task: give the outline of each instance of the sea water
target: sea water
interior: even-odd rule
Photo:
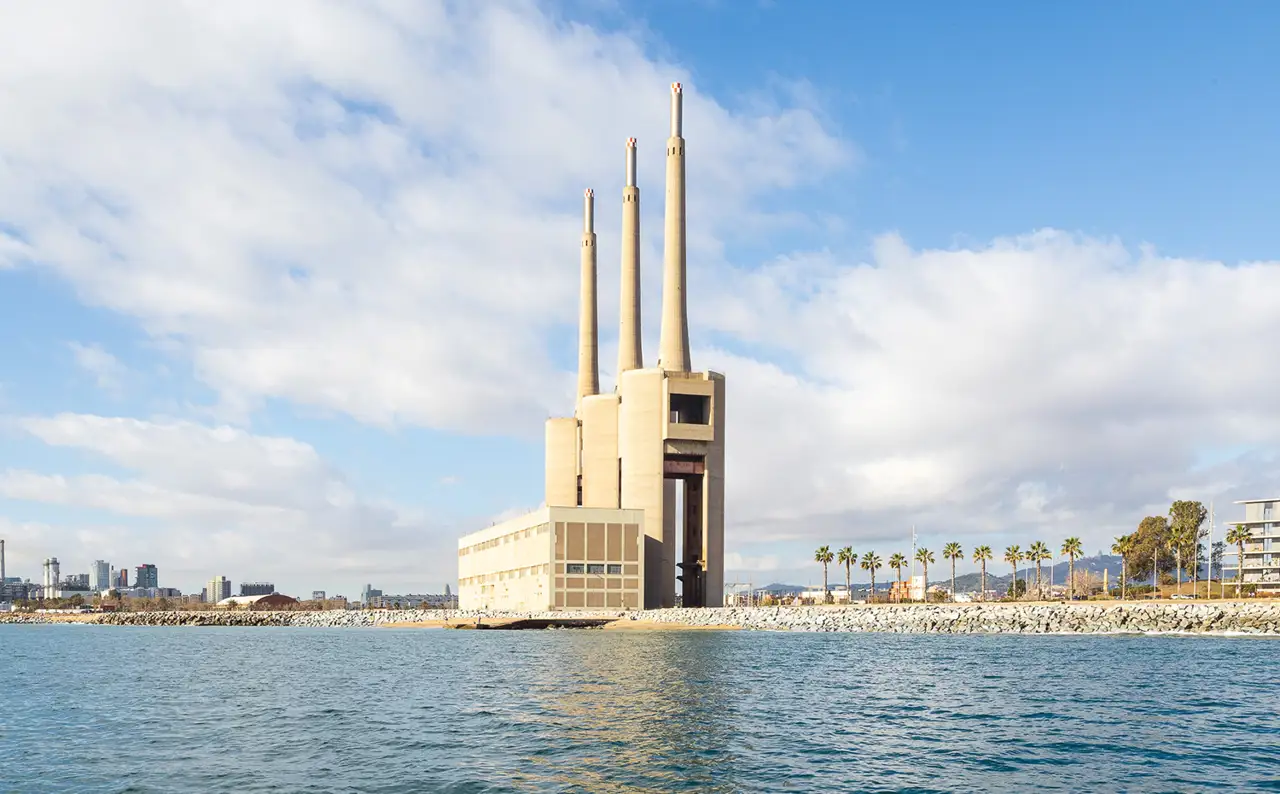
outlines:
[[[245,792],[752,791],[1280,791],[1280,641],[1242,638],[893,635],[685,631],[474,631],[377,629],[159,628],[64,625],[0,627],[0,792]]]

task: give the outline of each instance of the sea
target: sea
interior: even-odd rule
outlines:
[[[0,630],[0,792],[72,793],[264,792],[1129,792],[1280,791],[1280,640],[1252,638],[1145,636],[972,636],[698,631],[470,631],[410,629],[184,628],[1,625]]]

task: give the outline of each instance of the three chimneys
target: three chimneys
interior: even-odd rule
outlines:
[[[689,347],[686,290],[685,156],[685,147],[682,135],[682,86],[675,82],[671,87],[671,131],[667,143],[662,316],[658,367],[668,371],[689,372],[691,368]],[[620,322],[618,373],[643,367],[641,334],[639,189],[636,184],[636,139],[631,138],[626,141],[626,181],[623,191]],[[584,230],[582,235],[578,399],[599,393],[598,362],[596,236],[594,232],[594,194],[589,188],[584,195]]]

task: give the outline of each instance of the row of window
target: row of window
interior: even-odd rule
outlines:
[[[505,535],[468,546],[460,548],[458,553],[459,557],[493,548],[527,538],[548,534],[550,530],[549,523],[514,531]]]
[[[533,576],[550,574],[550,564],[543,564],[512,569],[480,575],[460,578],[459,585],[473,585],[488,582],[506,581]]]
[[[566,573],[571,574],[622,575],[623,570],[621,564],[570,563],[566,565]]]

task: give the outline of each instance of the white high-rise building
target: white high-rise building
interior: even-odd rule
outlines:
[[[231,581],[224,576],[218,576],[213,578],[206,584],[206,601],[209,603],[217,603],[227,598],[231,597]]]
[[[111,588],[111,567],[109,562],[101,560],[96,560],[92,563],[89,575],[89,589],[94,592],[98,593]]]

